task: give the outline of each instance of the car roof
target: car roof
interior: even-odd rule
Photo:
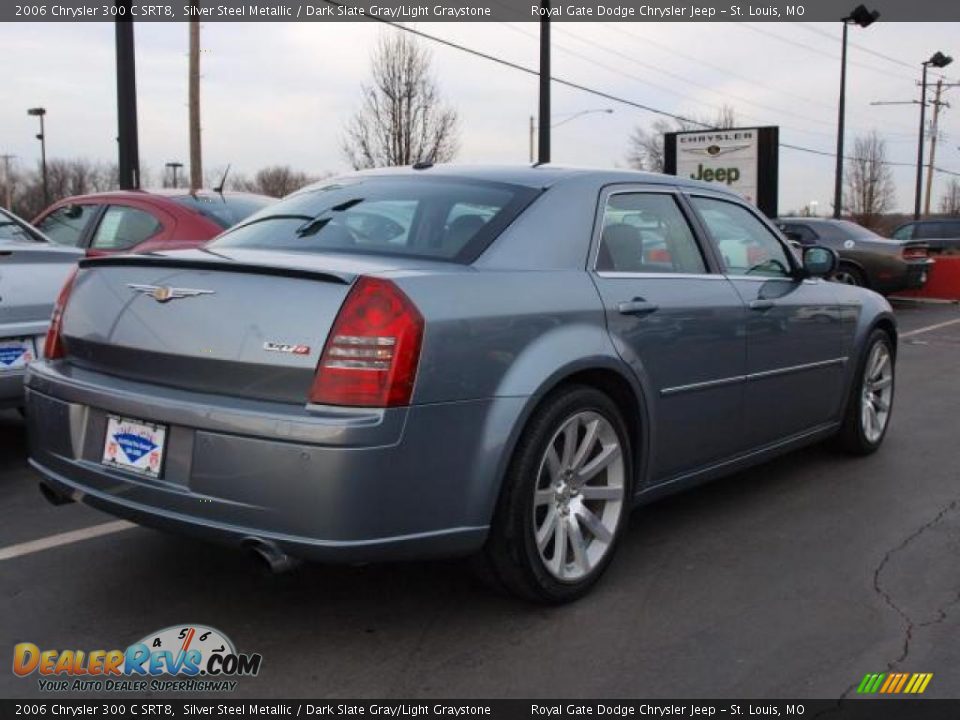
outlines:
[[[157,188],[155,189],[123,190],[114,190],[67,197],[57,201],[59,203],[76,203],[105,201],[123,199],[133,200],[154,197],[169,199],[181,197],[188,197],[192,195],[208,198],[222,197],[226,198],[235,197],[251,197],[275,200],[267,196],[250,193],[231,191],[218,192],[213,190],[200,190],[193,194],[187,189]]]
[[[579,167],[550,164],[526,165],[492,165],[438,164],[417,168],[413,166],[394,167],[357,171],[343,175],[338,178],[327,178],[307,187],[319,188],[336,181],[350,178],[416,176],[498,182],[537,188],[544,188],[575,179],[588,179],[604,184],[628,183],[645,184],[663,184],[708,190],[740,198],[737,194],[718,185],[671,175],[633,170]]]

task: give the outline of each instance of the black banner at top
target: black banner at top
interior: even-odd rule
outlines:
[[[327,22],[373,20],[393,22],[424,22],[537,21],[544,17],[560,22],[705,22],[730,21],[773,22],[812,21],[838,22],[858,3],[833,0],[801,0],[785,2],[746,2],[737,0],[552,0],[544,6],[537,0],[201,0],[196,8],[187,0],[133,0],[129,3],[110,0],[4,0],[0,5],[0,21],[17,22],[111,21],[123,18],[136,21],[173,22],[196,18],[206,22]],[[869,6],[879,11],[883,22],[960,21],[960,2],[945,0],[874,0]]]

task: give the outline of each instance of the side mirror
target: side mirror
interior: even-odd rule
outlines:
[[[807,277],[825,277],[831,275],[836,269],[838,265],[838,256],[834,250],[821,246],[807,246],[803,249],[802,260],[803,267]]]

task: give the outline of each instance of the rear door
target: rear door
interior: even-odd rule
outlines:
[[[740,202],[705,194],[691,194],[690,200],[708,231],[727,277],[736,288],[747,308],[747,352],[744,414],[746,439],[750,447],[758,447],[798,434],[827,422],[837,415],[842,397],[844,367],[847,360],[843,355],[843,322],[834,284],[818,279],[802,279],[792,255],[773,230],[754,209]]]
[[[111,203],[103,213],[90,237],[88,256],[99,256],[118,252],[133,251],[139,245],[147,241],[162,238],[175,224],[174,218],[146,203],[139,204],[127,203]]]
[[[737,291],[702,250],[683,200],[673,188],[616,185],[601,195],[591,263],[592,274],[604,303],[609,332],[621,356],[632,367],[645,387],[650,412],[653,455],[649,475],[654,482],[666,480],[731,455],[742,447],[742,383],[746,363],[745,310]]]

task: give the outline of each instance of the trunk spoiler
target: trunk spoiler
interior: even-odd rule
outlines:
[[[131,254],[100,257],[89,257],[80,260],[78,264],[80,268],[114,267],[118,266],[137,267],[163,267],[208,270],[221,270],[236,273],[266,275],[333,282],[348,285],[355,281],[356,275],[322,270],[314,270],[278,265],[247,263],[213,257],[209,260],[197,258],[177,258],[150,254],[136,255]]]

